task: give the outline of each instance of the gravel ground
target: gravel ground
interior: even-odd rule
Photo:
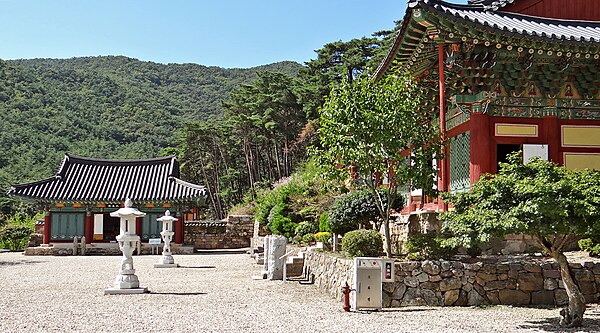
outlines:
[[[343,312],[340,303],[327,297],[313,286],[250,279],[252,275],[259,275],[261,267],[253,263],[248,255],[236,254],[175,256],[175,261],[185,267],[174,269],[154,269],[153,264],[158,261],[158,256],[135,256],[134,263],[141,286],[149,287],[150,294],[104,296],[104,288],[111,287],[118,270],[120,257],[112,256],[75,257],[25,256],[18,253],[0,253],[0,332],[241,332],[480,332],[600,332],[600,309],[596,304],[587,310],[584,328],[564,331],[557,327],[558,309],[530,308],[516,308],[505,306],[496,306],[484,308],[458,308],[412,307],[389,309],[379,312]]]

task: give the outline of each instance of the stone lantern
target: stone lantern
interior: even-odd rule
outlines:
[[[135,208],[132,208],[132,201],[128,198],[125,202],[125,207],[109,214],[112,217],[120,217],[120,233],[116,238],[123,255],[119,272],[114,283],[114,288],[109,288],[105,290],[105,294],[131,294],[148,292],[147,287],[139,287],[139,282],[138,278],[135,274],[132,255],[140,238],[136,233],[136,218],[147,215]]]
[[[174,222],[178,220],[178,219],[170,215],[170,211],[168,209],[165,213],[165,215],[156,220],[163,223],[163,229],[160,233],[164,244],[162,255],[163,256],[159,259],[159,263],[154,265],[155,268],[164,268],[179,267],[179,265],[175,263],[172,256],[170,244],[172,240],[174,234],[173,229]]]

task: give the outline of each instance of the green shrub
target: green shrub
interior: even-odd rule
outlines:
[[[590,256],[594,256],[596,257],[600,256],[600,243],[598,242],[594,242],[593,238],[585,238],[587,239],[582,239],[578,241],[579,246],[581,250],[589,252]]]
[[[13,251],[22,251],[27,247],[30,237],[34,230],[35,221],[39,216],[22,216],[19,214],[10,217],[6,220],[6,224],[0,229],[0,248],[4,248]]]
[[[315,238],[313,234],[307,234],[303,236],[302,237],[302,244],[306,245],[310,245],[310,244],[315,242]]]
[[[330,244],[330,240],[332,235],[330,232],[319,232],[315,234],[314,237],[317,241],[321,242],[324,244]]]
[[[444,239],[434,232],[430,232],[425,234],[420,233],[409,236],[407,242],[403,245],[409,259],[414,260],[449,258],[457,253],[457,248],[444,244]]]
[[[343,234],[349,231],[358,229],[361,226],[368,226],[370,221],[377,222],[381,220],[379,211],[376,204],[375,198],[372,192],[365,190],[350,192],[336,200],[329,210],[329,224],[332,232],[339,234]],[[402,209],[404,200],[399,194],[394,199],[394,204],[391,208],[398,210]],[[380,192],[384,201],[384,206],[387,207],[387,195],[383,188]]]
[[[380,256],[383,251],[383,240],[378,231],[374,230],[359,229],[347,232],[342,239],[342,250],[348,255],[352,257],[362,256],[366,256],[370,257],[375,256]]]
[[[295,234],[300,236],[304,236],[308,234],[313,234],[317,232],[318,230],[317,226],[315,222],[308,221],[304,221],[300,223],[299,223],[296,228],[295,230]]]
[[[326,213],[324,213],[320,215],[319,220],[319,231],[322,232],[331,232],[331,226],[329,222],[329,215]]]
[[[275,234],[282,235],[289,238],[293,237],[297,224],[292,221],[285,213],[286,206],[282,203],[277,203],[271,210],[267,218],[269,230]]]

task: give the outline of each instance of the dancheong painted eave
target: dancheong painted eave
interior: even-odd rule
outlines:
[[[402,64],[410,60],[421,43],[429,37],[427,27],[436,27],[445,31],[438,31],[446,36],[450,35],[455,37],[442,41],[447,43],[460,42],[462,37],[468,40],[476,38],[468,35],[485,36],[497,40],[511,40],[518,45],[545,45],[551,49],[585,49],[587,53],[596,54],[600,53],[600,21],[566,20],[532,16],[494,10],[499,4],[506,5],[514,1],[492,1],[472,2],[467,5],[454,4],[438,0],[410,0],[404,17],[402,26],[394,42],[387,55],[378,68],[374,76],[378,78],[382,77],[395,61]],[[497,4],[493,8],[489,7],[492,3]]]
[[[179,164],[174,156],[139,160],[114,160],[89,158],[66,154],[60,165],[56,174],[52,177],[35,182],[13,185],[7,193],[24,199],[45,202],[73,202],[96,203],[122,203],[128,198],[136,202],[192,202],[203,200],[206,196],[206,190],[204,186],[192,184],[179,179]]]

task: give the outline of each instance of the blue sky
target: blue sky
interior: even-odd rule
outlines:
[[[67,58],[80,56],[123,55],[143,60],[164,63],[193,63],[230,68],[239,67],[244,68],[286,60],[292,60],[302,63],[315,58],[314,50],[321,48],[325,43],[367,36],[376,31],[393,28],[393,21],[403,18],[407,0],[0,0],[0,59],[41,58]],[[465,3],[467,0],[451,0],[455,3]]]

